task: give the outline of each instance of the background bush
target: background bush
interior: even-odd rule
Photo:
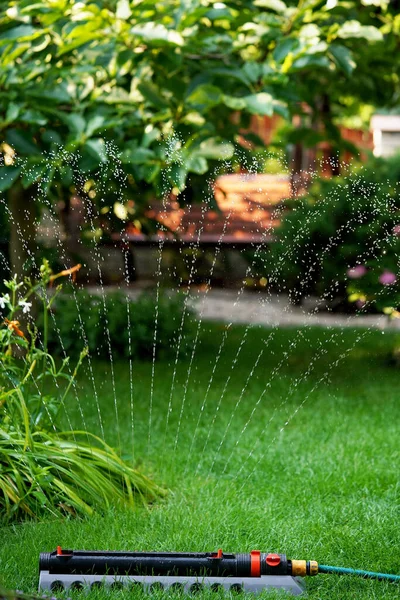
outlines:
[[[396,228],[400,222],[400,199],[399,192],[400,162],[398,156],[390,159],[372,159],[364,166],[344,177],[330,179],[316,178],[305,197],[284,201],[287,211],[283,216],[282,223],[277,232],[277,241],[271,245],[270,251],[259,258],[258,268],[278,290],[287,292],[293,301],[298,302],[305,296],[313,294],[339,304],[347,299],[349,283],[349,271],[358,265],[366,265],[369,290],[376,287],[376,298],[393,294],[393,288],[381,294],[377,288],[382,288],[379,278],[384,271],[399,270],[397,265],[400,246],[400,238]]]
[[[160,293],[158,300],[154,292],[145,292],[139,297],[133,300],[120,293],[106,293],[104,297],[100,294],[93,295],[84,290],[73,293],[58,295],[51,310],[55,326],[50,327],[48,345],[51,352],[78,355],[83,346],[88,346],[90,354],[109,360],[110,345],[114,356],[131,357],[137,359],[151,360],[153,356],[154,333],[157,313],[157,332],[156,355],[164,357],[174,356],[178,347],[180,356],[190,352],[194,339],[194,318],[192,310],[185,303],[183,296]]]

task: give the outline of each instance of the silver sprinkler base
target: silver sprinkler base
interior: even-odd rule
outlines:
[[[228,591],[243,591],[256,594],[269,589],[281,590],[296,596],[305,593],[305,584],[302,578],[287,576],[266,576],[242,578],[236,577],[193,577],[171,576],[123,576],[52,574],[47,571],[40,571],[39,590],[49,590],[54,593],[66,589],[76,589],[93,588],[105,586],[115,588],[134,586],[139,586],[148,592],[170,588],[174,590],[189,593],[199,592],[205,587],[217,591],[221,589]]]

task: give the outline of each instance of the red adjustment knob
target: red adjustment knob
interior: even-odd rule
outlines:
[[[266,558],[266,563],[271,567],[276,567],[280,565],[281,559],[280,555],[271,553],[272,554],[268,554]]]

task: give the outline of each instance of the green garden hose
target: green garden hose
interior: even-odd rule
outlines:
[[[318,573],[326,573],[343,574],[360,576],[364,578],[373,579],[384,580],[396,582],[400,582],[400,575],[376,572],[366,571],[364,570],[339,567],[318,564]]]

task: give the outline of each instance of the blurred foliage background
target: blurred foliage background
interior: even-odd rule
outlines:
[[[96,244],[106,232],[122,232],[129,221],[144,234],[154,231],[154,224],[144,215],[150,199],[160,199],[173,192],[180,203],[204,200],[217,173],[239,170],[252,156],[260,169],[268,168],[269,162],[259,158],[266,144],[248,128],[252,116],[281,116],[282,125],[269,150],[278,148],[291,163],[292,172],[301,171],[299,148],[327,144],[331,175],[340,175],[340,152],[358,150],[341,136],[341,124],[365,127],[375,108],[397,109],[399,100],[399,50],[400,19],[398,1],[379,0],[344,1],[334,0],[227,0],[221,3],[210,0],[111,0],[86,3],[69,0],[9,1],[2,2],[0,21],[0,101],[1,155],[0,190],[6,194],[5,218],[10,227],[8,252],[14,273],[22,273],[34,252],[38,221],[44,207],[58,220],[60,209],[67,214],[74,194],[84,199],[87,208],[86,221]],[[320,181],[320,195],[340,194],[334,210],[328,200],[318,224],[316,247],[323,242],[323,233],[341,224],[341,218],[333,217],[347,206],[341,184]],[[330,276],[328,262],[301,285],[322,292]],[[293,225],[307,205],[307,199],[292,216]],[[343,249],[343,262],[355,252]],[[288,275],[293,266],[289,258],[284,269]],[[341,290],[346,284],[340,274],[338,286]],[[287,229],[280,239],[288,239]],[[295,265],[299,275],[302,263]]]

